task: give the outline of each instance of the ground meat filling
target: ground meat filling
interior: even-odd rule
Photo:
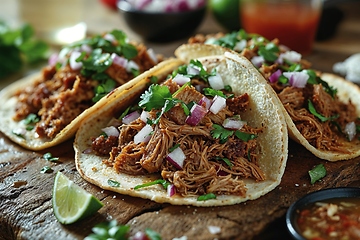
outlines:
[[[107,140],[102,135],[92,140],[92,149],[95,154],[102,156],[110,156],[102,161],[120,173],[125,173],[133,175],[142,175],[150,173],[159,173],[162,178],[175,185],[177,193],[183,196],[200,195],[207,193],[224,194],[230,194],[242,196],[246,194],[246,188],[243,179],[250,178],[259,181],[265,180],[265,176],[258,164],[257,144],[256,138],[245,142],[232,135],[225,143],[221,143],[211,135],[212,125],[234,115],[229,109],[239,107],[236,114],[246,111],[249,101],[249,96],[246,94],[233,98],[225,109],[221,110],[220,115],[208,114],[195,126],[191,126],[185,123],[184,113],[180,106],[176,106],[161,117],[159,123],[153,126],[150,142],[134,144],[133,137],[146,124],[138,119],[127,125],[119,126],[120,132],[117,145],[112,141],[110,155],[104,154],[109,148],[106,144]],[[165,158],[174,144],[179,144],[186,157],[183,168],[179,170]],[[203,95],[192,87],[187,86],[178,93],[177,98],[185,102],[198,101]],[[240,131],[256,135],[260,134],[261,130],[245,125]],[[170,79],[164,83],[174,92],[178,89]],[[150,114],[154,117],[159,110],[151,110]],[[227,158],[229,162],[222,160]]]
[[[347,140],[347,136],[343,132],[347,123],[355,122],[358,126],[360,121],[357,115],[355,106],[350,102],[346,104],[339,101],[337,97],[334,98],[324,90],[324,87],[320,84],[311,85],[307,84],[305,88],[297,88],[279,83],[271,83],[271,85],[279,97],[285,108],[291,117],[297,128],[300,132],[311,145],[320,150],[324,150],[333,151],[341,153],[350,153],[342,143]],[[262,64],[258,70],[267,80],[276,71],[282,67],[286,68],[289,66],[282,66],[278,63]],[[223,33],[207,35],[200,34],[196,35],[188,40],[189,43],[203,43],[212,38],[219,38],[225,36]],[[308,111],[308,100],[311,100],[317,112],[325,117],[338,116],[334,121],[321,121]],[[245,48],[239,53],[250,60],[258,54],[258,48],[254,45],[255,47]],[[308,69],[312,66],[308,61],[301,59],[300,64],[302,69]],[[247,41],[247,46],[253,46],[253,38]],[[272,43],[279,45],[278,39],[273,39]]]
[[[36,125],[35,130],[40,138],[45,138],[52,139],[68,125],[72,121],[85,110],[93,105],[94,89],[100,82],[85,77],[80,74],[80,70],[72,70],[69,65],[56,70],[55,66],[51,67],[49,66],[43,69],[41,77],[32,85],[19,90],[15,95],[18,99],[15,115],[12,117],[16,122],[26,118],[29,114],[33,113],[39,116],[40,120]],[[125,68],[118,65],[112,64],[105,72],[108,76],[116,81],[118,87],[134,77],[133,73],[127,71]],[[143,72],[156,64],[156,63],[149,55],[145,46],[141,44],[137,46],[138,55],[132,60],[138,64],[139,68],[139,72]]]

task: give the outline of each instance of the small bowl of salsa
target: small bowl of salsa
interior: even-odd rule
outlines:
[[[339,239],[343,240],[360,239],[360,188],[352,187],[343,187],[339,188],[330,188],[310,193],[297,201],[290,206],[286,214],[286,222],[287,228],[292,237],[297,240],[304,240],[308,239],[312,240]]]

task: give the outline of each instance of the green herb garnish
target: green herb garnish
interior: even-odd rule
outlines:
[[[309,112],[319,119],[319,120],[323,122],[330,121],[331,121],[339,117],[339,115],[335,115],[330,117],[326,117],[317,112],[313,104],[309,98],[308,102],[308,106]]]
[[[236,131],[235,132],[235,136],[241,140],[245,142],[250,141],[248,140],[252,140],[258,137],[256,136],[258,135],[248,133],[242,132],[238,130]]]
[[[53,169],[51,167],[47,166],[46,166],[42,168],[40,172],[43,173],[52,173],[53,171]]]
[[[107,181],[109,186],[114,187],[119,187],[120,185],[120,183],[114,180],[110,179],[108,179],[108,181]]]
[[[308,171],[311,180],[311,184],[313,184],[321,179],[326,176],[326,170],[323,164],[316,165],[313,169]]]
[[[215,157],[216,160],[219,160],[225,162],[227,166],[231,169],[233,166],[232,161],[231,163],[230,159],[222,157]]]
[[[46,152],[43,156],[44,159],[51,162],[56,162],[60,159],[57,157],[53,157],[51,153],[49,151],[47,154]]]
[[[228,139],[229,137],[233,135],[234,131],[228,130],[217,124],[213,124],[213,130],[211,132],[213,138],[221,140],[220,141],[220,143],[225,143]]]
[[[205,195],[198,196],[197,201],[205,201],[211,199],[216,199],[216,195],[213,193],[209,193],[207,194],[203,194]]]
[[[126,225],[117,225],[117,221],[115,220],[111,220],[113,221],[101,223],[96,225],[92,228],[93,233],[83,239],[86,240],[99,240],[118,239],[127,239],[128,234],[130,229],[130,226]]]
[[[163,179],[159,179],[157,180],[143,184],[135,186],[134,189],[134,190],[138,190],[138,189],[146,187],[155,185],[160,184],[165,188],[163,189],[167,189],[167,188],[170,183],[167,181]]]

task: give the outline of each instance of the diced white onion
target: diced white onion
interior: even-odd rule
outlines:
[[[129,61],[128,62],[128,63],[126,67],[127,72],[131,72],[131,70],[139,70],[139,68],[138,64],[131,60]]]
[[[136,144],[144,142],[148,142],[150,140],[153,129],[150,124],[149,126],[147,123],[134,137],[134,143]]]
[[[148,119],[150,119],[150,113],[149,112],[144,110],[140,115],[140,119],[145,123],[147,123]]]
[[[208,226],[208,229],[211,234],[217,234],[221,232],[221,228],[217,226]]]
[[[240,52],[247,46],[247,41],[244,39],[242,39],[242,40],[236,43],[234,49],[235,51]]]
[[[154,63],[158,63],[158,60],[156,55],[153,49],[149,48],[147,51],[148,54],[151,59]]]
[[[173,79],[173,81],[174,81],[179,85],[181,86],[187,83],[188,82],[192,81],[191,80],[190,78],[186,76],[181,74],[177,74]]]
[[[140,113],[137,111],[133,111],[135,112],[132,112],[123,117],[122,122],[125,124],[129,124],[140,117]]]
[[[212,104],[209,110],[213,113],[216,114],[224,108],[226,107],[226,99],[218,95],[216,95],[213,100]]]
[[[83,65],[82,62],[76,62],[76,60],[79,56],[80,58],[81,53],[77,51],[75,51],[71,53],[69,60],[69,62],[71,69],[75,70],[79,70]]]
[[[197,104],[194,104],[190,110],[190,114],[185,120],[186,123],[192,126],[196,126],[206,114],[207,112],[207,111],[204,107]]]
[[[287,51],[285,52],[280,54],[277,60],[275,61],[278,63],[283,64],[284,60],[287,60],[294,63],[297,63],[301,61],[302,55],[299,53],[295,51]]]
[[[224,128],[231,129],[240,129],[247,123],[244,121],[242,121],[239,115],[235,115],[237,116],[230,117],[225,119],[222,125]]]
[[[216,76],[212,76],[208,77],[208,80],[211,87],[212,88],[216,90],[219,90],[224,89],[224,83],[221,76],[218,74],[214,75]]]
[[[309,78],[309,76],[305,70],[304,70],[300,72],[284,72],[283,75],[287,78],[289,79],[289,84],[294,87],[299,88],[304,88],[306,85]]]
[[[81,51],[83,51],[87,53],[91,53],[92,51],[92,47],[91,46],[87,44],[83,44],[81,47]]]
[[[356,134],[356,126],[355,122],[349,122],[351,123],[347,123],[345,127],[345,131],[344,129],[346,135],[348,136],[349,141],[352,141]]]
[[[48,64],[51,66],[55,66],[58,61],[58,54],[56,53],[52,53],[54,54],[51,54],[48,60]]]
[[[200,73],[200,69],[197,67],[192,65],[188,65],[187,68],[187,73],[190,75],[198,75]]]
[[[103,38],[106,40],[107,40],[113,43],[116,42],[116,38],[114,37],[115,36],[109,33],[106,33]]]
[[[101,129],[107,136],[113,136],[118,137],[119,135],[119,130],[115,127],[113,126],[109,126]]]
[[[167,161],[168,161],[177,169],[181,170],[183,168],[184,162],[186,158],[185,154],[184,153],[180,147],[178,147],[176,148],[166,156]]]
[[[254,56],[251,60],[252,64],[258,68],[261,67],[261,66],[264,62],[265,60],[263,56]]]
[[[278,70],[271,74],[269,78],[269,82],[272,83],[276,83],[281,75],[282,75],[282,73],[280,69],[278,69]]]

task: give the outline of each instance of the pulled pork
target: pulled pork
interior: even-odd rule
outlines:
[[[94,89],[99,85],[99,81],[82,76],[79,70],[72,70],[69,65],[67,65],[57,70],[55,66],[48,66],[43,69],[41,77],[30,86],[18,90],[15,95],[18,99],[15,115],[13,117],[14,121],[19,121],[25,118],[32,113],[36,114],[41,119],[36,125],[35,130],[39,137],[52,139],[73,120],[85,110],[93,105]],[[134,77],[133,73],[129,72],[123,67],[113,63],[105,72],[110,78],[116,81],[117,87],[130,80]],[[133,60],[139,67],[139,72],[143,72],[156,64],[149,55],[145,46],[141,44],[136,46],[138,54]]]
[[[212,137],[213,123],[221,124],[225,119],[235,114],[229,109],[237,109],[237,114],[246,110],[249,103],[249,96],[245,94],[227,100],[227,106],[216,115],[208,112],[198,125],[192,126],[185,123],[186,117],[181,107],[177,105],[161,116],[159,123],[153,126],[153,131],[149,142],[135,144],[133,140],[134,135],[146,125],[142,120],[138,119],[127,125],[119,126],[120,132],[117,144],[112,143],[109,158],[102,161],[117,171],[133,175],[143,175],[149,173],[158,173],[166,180],[173,184],[176,188],[176,192],[182,196],[197,195],[212,193],[225,195],[230,194],[244,196],[247,190],[242,179],[249,178],[259,181],[265,180],[265,175],[259,167],[257,160],[257,149],[256,138],[245,142],[233,135],[224,143]],[[183,168],[178,170],[171,162],[166,160],[169,150],[178,143],[186,157]],[[186,103],[197,102],[204,96],[199,92],[193,87],[185,86],[175,97]],[[103,156],[110,146],[104,146],[107,139],[101,136],[93,139],[92,149],[95,154]],[[262,129],[255,129],[246,124],[240,131],[256,135],[260,133]],[[164,84],[168,86],[173,94],[179,87],[171,80],[167,80]],[[154,117],[159,110],[151,110],[150,114]],[[223,160],[228,159],[229,163]]]

